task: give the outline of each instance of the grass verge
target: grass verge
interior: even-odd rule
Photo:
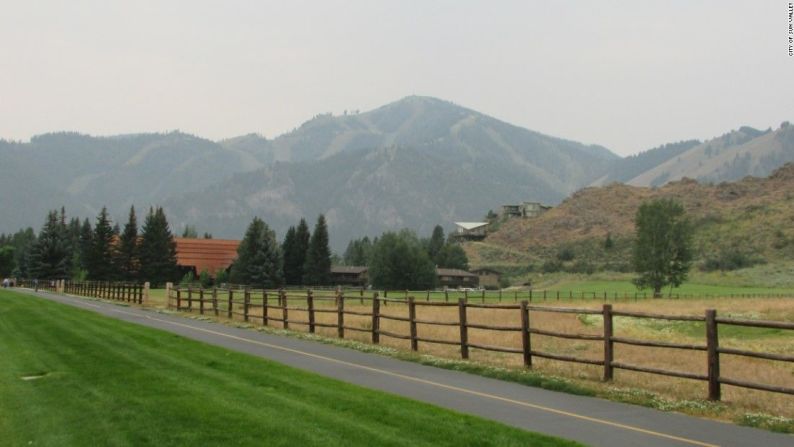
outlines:
[[[0,437],[5,445],[321,445],[327,446],[374,445],[493,445],[572,446],[578,444],[527,432],[385,393],[361,388],[244,354],[209,345],[164,332],[104,317],[87,311],[12,292],[0,291],[0,357],[4,362],[0,372]]]

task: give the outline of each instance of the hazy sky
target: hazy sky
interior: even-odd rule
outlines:
[[[481,1],[140,1],[0,1],[0,138],[23,140],[40,133],[65,129],[101,135],[178,129],[216,140],[256,131],[270,138],[288,131],[318,113],[358,109],[365,111],[412,94],[435,96],[547,134],[605,146],[623,155],[681,139],[714,137],[742,125],[766,128],[794,118],[794,57],[788,56],[788,1],[627,1],[623,2]]]

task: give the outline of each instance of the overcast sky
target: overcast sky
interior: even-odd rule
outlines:
[[[163,1],[0,1],[0,138],[23,140],[40,133],[65,130],[102,135],[178,129],[216,140],[256,131],[270,138],[293,129],[317,113],[368,110],[412,94],[440,97],[535,131],[588,143],[601,144],[624,156],[664,143],[692,138],[707,139],[743,125],[766,128],[794,118],[794,57],[788,56],[788,1],[573,2],[485,1]]]

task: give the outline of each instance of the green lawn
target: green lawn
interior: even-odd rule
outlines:
[[[0,445],[270,445],[321,445],[325,446],[374,445],[567,446],[576,444],[523,431],[388,394],[361,388],[253,357],[14,292],[0,291]]]

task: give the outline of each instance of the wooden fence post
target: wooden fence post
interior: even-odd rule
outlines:
[[[613,325],[612,304],[604,304],[603,307],[604,353],[604,370],[603,381],[611,381],[613,378],[613,369],[612,365],[614,357],[614,345],[612,340],[613,334]]]
[[[233,319],[233,291],[231,287],[228,290],[227,314],[227,319]]]
[[[372,331],[372,344],[379,344],[379,320],[380,322],[379,314],[379,310],[380,304],[378,296],[378,292],[375,292],[373,296],[372,303],[372,321],[371,325]]]
[[[176,289],[176,310],[179,311],[181,307],[181,290],[178,286]]]
[[[250,295],[250,291],[247,285],[244,290],[244,294],[243,305],[244,306],[243,311],[244,321],[247,322],[249,321],[249,315]]]
[[[532,367],[531,350],[531,342],[529,330],[530,326],[528,304],[528,300],[522,300],[520,309],[521,313],[521,331],[522,343],[524,366],[527,367]]]
[[[203,315],[204,313],[204,290],[202,286],[199,291],[199,306],[200,314]]]
[[[148,303],[150,299],[150,291],[151,285],[149,281],[145,281],[143,285],[143,288],[139,297],[139,301],[141,305],[145,302]]]
[[[461,355],[463,359],[469,359],[469,353],[467,323],[466,304],[465,300],[460,297],[458,301],[459,315],[460,338],[461,350]]]
[[[410,340],[411,348],[414,352],[418,350],[417,330],[416,315],[416,307],[414,297],[409,297],[408,300],[409,322],[410,328]]]
[[[219,316],[217,287],[213,287],[212,294],[212,304],[214,313],[217,318],[218,314]]]
[[[315,316],[314,307],[313,292],[310,288],[307,292],[307,306],[308,314],[309,332],[314,334],[315,330]]]
[[[345,333],[344,330],[344,293],[340,290],[337,297],[337,330],[338,334],[337,334],[339,338],[344,338]]]
[[[716,319],[716,310],[709,308],[706,312],[706,326],[707,348],[707,362],[709,394],[708,399],[714,401],[719,401],[721,397],[720,372],[718,332],[718,327]]]
[[[267,326],[268,324],[268,296],[267,291],[263,289],[262,304],[262,322],[263,326]]]
[[[188,293],[187,297],[188,305],[188,310],[189,312],[192,311],[193,298],[192,297],[192,287],[190,286],[188,286]]]
[[[283,327],[285,329],[289,329],[288,308],[288,299],[285,291],[281,288],[280,293],[281,300],[282,305]]]

